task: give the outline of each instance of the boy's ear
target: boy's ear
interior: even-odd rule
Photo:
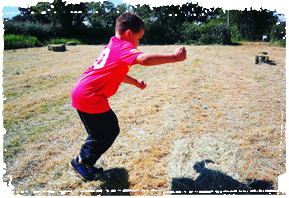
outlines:
[[[127,38],[130,38],[133,33],[130,29],[129,29],[125,31],[125,34]]]

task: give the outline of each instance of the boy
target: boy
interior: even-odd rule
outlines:
[[[182,61],[186,59],[186,52],[184,47],[177,48],[174,53],[164,53],[160,54],[142,53],[136,49],[139,44],[139,40],[144,36],[145,25],[141,18],[136,14],[131,12],[126,12],[116,20],[115,35],[104,49],[94,63],[76,82],[72,91],[72,106],[77,109],[79,115],[86,129],[88,136],[85,142],[82,146],[79,155],[74,158],[69,164],[76,173],[85,181],[91,181],[96,179],[96,174],[104,170],[93,166],[100,157],[113,143],[119,133],[119,127],[117,118],[115,114],[111,109],[108,103],[108,98],[115,94],[121,82],[133,85],[141,89],[146,88],[146,83],[142,80],[135,79],[127,75],[131,66],[137,64],[148,66],[157,65],[167,63],[173,63],[178,61]]]

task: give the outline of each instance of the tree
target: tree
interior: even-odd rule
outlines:
[[[245,9],[244,11],[232,10],[230,12],[230,23],[233,25],[237,25],[239,31],[242,39],[245,40],[260,40],[262,37],[262,35],[268,35],[270,32],[270,30],[277,21],[279,17],[275,16],[274,17],[274,13],[265,9],[263,10],[261,7],[260,11],[254,10],[250,9],[250,10]]]
[[[235,32],[233,36],[234,37],[239,38],[243,40],[261,40],[263,34],[264,35],[269,35],[270,31],[274,24],[276,24],[278,17],[274,15],[274,12],[264,9],[261,8],[260,11],[255,10],[249,9],[251,10],[245,9],[244,11],[236,10],[230,10],[230,23],[231,31]],[[209,25],[210,24],[227,24],[228,11],[224,11],[226,12],[218,12],[220,13],[217,18],[212,19],[208,20]]]
[[[145,4],[141,6],[139,3],[138,5],[134,6],[132,6],[132,12],[133,12],[140,16],[144,22],[147,28],[155,21],[154,13],[155,11],[151,9],[149,5]]]
[[[53,18],[52,13],[50,10],[51,8],[51,4],[48,2],[38,2],[35,6],[31,6],[30,9],[32,14],[33,13],[31,16],[31,20],[34,22],[40,22],[44,24],[48,24],[53,22]]]
[[[52,13],[51,4],[48,2],[39,2],[34,6],[32,6],[27,8],[23,8],[19,7],[20,14],[12,18],[13,21],[26,22],[39,22],[44,24],[48,24],[54,22],[55,20]]]
[[[114,32],[115,23],[116,25],[116,20],[120,14],[117,11],[117,9],[112,2],[106,1],[104,1],[103,4],[106,14],[103,17],[105,22],[105,26],[110,29],[113,29]]]
[[[8,21],[22,22],[24,22],[26,20],[24,16],[20,15],[17,15],[11,18],[13,19],[9,20]],[[5,19],[4,21],[6,21]]]
[[[20,21],[31,21],[32,19],[32,14],[30,8],[22,8],[20,7],[18,8],[20,12],[20,17],[16,17],[13,19],[18,19]]]
[[[271,40],[276,41],[280,40],[284,38],[285,38],[286,32],[286,22],[282,22],[275,24],[272,28],[270,34],[270,36]]]
[[[66,5],[66,1],[62,2],[62,0],[54,0],[54,2],[52,4],[54,8],[53,7],[54,16],[57,22],[59,22],[63,27],[63,28],[68,30],[72,28],[78,28],[82,26],[83,26],[83,22],[87,14],[87,8],[86,3],[74,4],[70,4]]]
[[[92,2],[94,1],[87,3],[87,7],[88,13],[86,17],[86,21],[88,22],[88,25],[94,28],[104,28],[105,26],[105,22],[103,18],[104,15],[106,14],[104,8],[103,4],[100,2]]]

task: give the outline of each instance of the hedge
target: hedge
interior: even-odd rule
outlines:
[[[17,49],[22,48],[35,47],[39,47],[43,46],[41,42],[35,37],[34,36],[30,36],[18,35],[10,34],[8,35],[4,35],[4,49]]]
[[[197,24],[184,23],[181,29],[180,34],[180,43],[189,44],[205,45],[212,44],[220,44],[222,45],[227,44],[231,44],[231,29],[224,25],[217,25],[213,24],[213,25],[208,24],[196,25]]]
[[[37,38],[38,40],[42,42],[46,40],[50,40],[52,38],[63,36],[65,35],[61,26],[62,25],[56,24],[44,24],[37,22],[23,22],[9,21],[5,21],[4,24],[4,28],[5,30],[4,35],[14,34],[15,35],[20,35],[33,36]]]

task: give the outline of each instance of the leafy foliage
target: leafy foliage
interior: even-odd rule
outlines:
[[[76,39],[67,39],[63,38],[61,39],[52,39],[47,43],[54,44],[66,44],[67,42],[74,41],[76,44],[81,45],[82,43],[82,42]]]
[[[230,23],[231,33],[233,33],[232,38],[235,41],[245,40],[250,41],[261,41],[263,35],[269,36],[270,32],[272,28],[277,22],[278,18],[274,12],[261,8],[259,11],[250,9],[251,10],[245,9],[244,11],[238,10],[230,10]],[[208,20],[208,24],[222,24],[227,25],[228,17],[228,11],[219,12],[218,18]]]
[[[272,45],[272,46],[277,44],[277,45],[282,47],[286,47],[286,22],[283,22],[279,23],[273,26],[271,31],[270,36],[271,40],[270,45]]]
[[[32,22],[28,21],[24,22],[12,21],[5,21],[4,23],[5,35],[12,34],[18,35],[33,36],[35,37],[42,42],[50,38],[51,38],[64,35],[63,34],[62,27],[60,24],[45,24],[38,22]]]
[[[271,39],[275,41],[280,40],[284,38],[286,34],[286,23],[284,22],[280,22],[282,23],[279,23],[273,26],[270,34]]]
[[[181,35],[182,41],[181,39],[181,43],[188,44],[199,44],[197,45],[206,44],[204,45],[213,44],[231,44],[231,37],[230,30],[227,26],[223,25],[215,25],[205,24],[199,25],[187,23],[184,23],[182,27]]]
[[[278,41],[278,45],[282,47],[286,47],[286,39],[281,39]]]
[[[241,40],[256,41],[261,41],[263,35],[269,35],[271,28],[277,23],[278,19],[278,17],[274,15],[274,13],[275,12],[264,9],[261,8],[260,11],[255,10],[249,9],[251,10],[245,9],[244,11],[236,10],[230,10],[230,22],[231,26],[237,26],[238,32],[236,36],[241,38]],[[222,17],[226,20],[229,12],[225,12]],[[233,28],[236,30],[236,27]]]
[[[35,37],[31,36],[15,35],[11,34],[9,35],[5,35],[4,38],[4,49],[16,49],[21,48],[36,47],[40,47],[42,46],[41,42]]]
[[[142,44],[173,44],[177,43],[196,44],[228,44],[242,40],[253,41],[261,41],[263,35],[268,35],[275,41],[277,37],[282,40],[285,35],[285,31],[281,32],[280,28],[285,28],[285,24],[280,26],[275,25],[278,20],[276,13],[262,8],[258,11],[245,9],[244,11],[234,10],[230,10],[230,28],[227,27],[228,13],[221,8],[204,8],[198,4],[188,3],[181,5],[175,5],[155,7],[151,8],[148,4],[132,6],[124,3],[116,6],[111,2],[107,1],[102,2],[87,2],[76,4],[68,4],[64,1],[60,0],[55,0],[51,3],[47,2],[40,2],[33,6],[26,8],[19,8],[21,14],[4,23],[5,35],[12,34],[31,36],[35,36],[39,41],[44,42],[57,38],[76,38],[83,43],[90,44],[103,44],[108,42],[111,36],[115,34],[114,29],[117,17],[128,10],[136,13],[142,18],[146,25],[145,35],[141,41]]]
[[[231,33],[231,41],[233,42],[237,42],[241,40],[241,36],[239,32],[238,27],[237,25],[234,25],[230,27]]]
[[[66,2],[62,2],[62,0],[54,0],[54,2],[52,3],[54,7],[53,10],[55,13],[55,17],[56,21],[60,23],[65,30],[68,31],[72,29],[73,28],[81,28],[83,24],[81,23],[83,22],[86,15],[87,10],[86,3],[74,4],[69,4],[65,5]]]

